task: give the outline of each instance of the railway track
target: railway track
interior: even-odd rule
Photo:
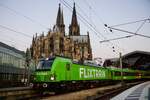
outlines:
[[[95,88],[91,89],[76,91],[63,94],[62,94],[56,95],[58,94],[51,96],[43,97],[42,100],[110,100],[110,98],[125,90],[126,89],[138,84],[142,83],[140,82],[137,82],[133,83],[129,83],[122,87],[122,85],[121,84],[111,85],[100,87]]]
[[[13,88],[8,88],[0,89],[0,100],[9,100],[22,99],[32,97],[36,95],[36,91],[29,87],[17,87]]]
[[[134,83],[130,83],[119,86],[121,87],[116,87],[104,90],[105,91],[98,91],[97,94],[90,96],[89,96],[85,99],[90,100],[109,100],[113,97],[127,89],[133,86],[142,83],[140,82],[136,82]]]
[[[43,98],[44,97],[55,95],[55,92],[50,92],[46,91],[44,92],[40,90],[35,90],[29,87],[16,87],[14,88],[8,88],[0,89],[0,100],[39,100]]]
[[[134,85],[139,84],[139,82],[135,82],[137,83],[129,83],[122,87],[121,84],[112,85],[108,86],[102,86],[104,87],[90,89],[77,91],[69,92],[63,92],[63,91],[58,94],[55,94],[55,92],[50,92],[48,91],[41,94],[40,92],[39,94],[39,91],[31,89],[33,88],[28,87],[12,88],[4,89],[0,89],[0,100],[17,100],[15,99],[20,100],[20,99],[23,100],[42,100],[40,99],[46,100],[50,100],[48,99],[55,100],[70,100],[74,99],[75,100],[80,100],[78,99],[83,100],[83,99],[92,100],[100,100],[98,99],[105,100],[110,100],[108,99],[114,96],[120,92]]]

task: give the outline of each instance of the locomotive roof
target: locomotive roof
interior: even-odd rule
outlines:
[[[68,61],[73,63],[74,64],[82,65],[86,66],[93,67],[105,68],[105,67],[94,64],[89,63],[85,63],[83,64],[78,61],[72,59],[67,57],[61,56],[57,56],[54,58],[60,58],[61,59],[68,60]]]

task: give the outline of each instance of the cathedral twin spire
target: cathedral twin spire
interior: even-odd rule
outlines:
[[[73,35],[78,36],[80,35],[80,28],[78,24],[76,12],[75,3],[74,4],[72,16],[71,26],[70,24],[69,28],[69,35]]]
[[[33,39],[31,47],[31,55],[33,59],[37,62],[43,55],[44,53],[45,57],[48,57],[54,55],[62,55],[73,58],[74,59],[82,60],[85,59],[92,59],[92,50],[91,50],[89,34],[86,36],[80,35],[80,28],[77,20],[77,16],[76,12],[75,3],[74,3],[72,15],[71,23],[69,26],[69,35],[65,36],[65,28],[63,15],[63,11],[60,4],[59,5],[57,16],[56,23],[53,28],[53,30],[51,33],[51,29],[45,37],[43,33],[41,36],[37,36],[37,33],[36,35]],[[82,48],[84,50],[79,50]]]
[[[64,24],[63,13],[63,11],[61,11],[61,6],[60,8],[61,5],[59,3],[59,7],[57,16],[56,25],[60,26]]]
[[[61,12],[61,5],[59,3],[59,7],[56,21],[56,25],[59,29],[60,32],[64,34],[62,35],[65,35],[65,28],[63,14],[63,9]]]
[[[80,28],[78,24],[76,12],[75,3],[74,4],[73,10],[71,23],[69,27],[69,35],[73,35],[78,36],[80,35]],[[63,16],[63,11],[61,11],[61,7],[60,6],[62,5],[59,4],[58,14],[57,15],[56,24],[60,31],[61,32],[64,34],[65,34],[65,28]]]

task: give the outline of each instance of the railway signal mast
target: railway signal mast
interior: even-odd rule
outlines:
[[[123,74],[122,61],[122,53],[120,51],[119,55],[120,57],[119,61],[120,59],[120,63],[121,73],[121,85],[123,85]]]

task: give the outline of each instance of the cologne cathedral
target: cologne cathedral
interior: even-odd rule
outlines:
[[[91,60],[92,58],[92,53],[89,34],[87,31],[87,35],[80,35],[80,27],[77,20],[77,16],[76,12],[75,3],[74,4],[72,15],[71,23],[69,26],[69,35],[66,35],[65,32],[65,27],[63,15],[63,10],[61,9],[61,5],[59,4],[58,12],[57,16],[56,23],[51,31],[50,29],[45,37],[44,34],[42,34],[39,36],[33,36],[32,44],[30,50],[31,48],[31,55],[32,59],[33,59],[37,62],[40,58],[44,57],[57,56],[55,55],[63,56],[78,60],[78,61],[83,60]]]

